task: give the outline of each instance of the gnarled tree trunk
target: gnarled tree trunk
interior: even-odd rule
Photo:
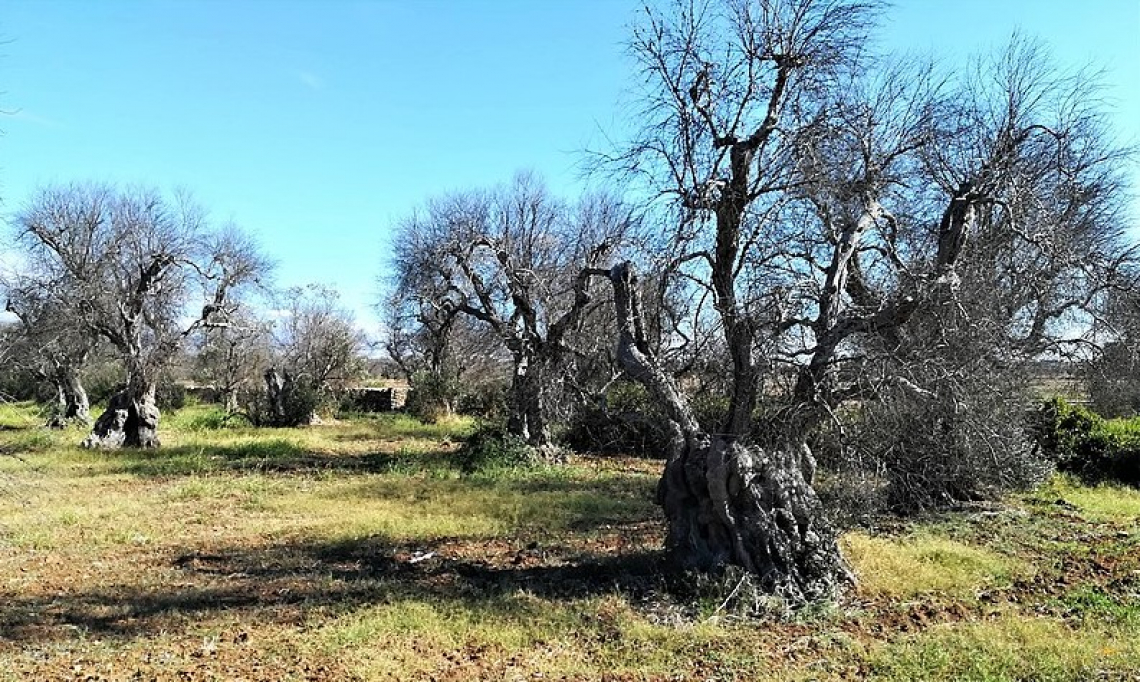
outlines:
[[[532,356],[516,354],[512,379],[508,420],[508,432],[523,439],[530,445],[537,448],[542,448],[550,445],[550,436],[543,409],[543,382],[542,362]]]
[[[73,422],[80,422],[87,425],[91,424],[90,406],[89,399],[80,379],[79,373],[73,366],[58,366],[52,379],[57,391],[57,403],[55,411],[47,425],[51,428],[62,428]]]
[[[681,568],[712,571],[727,565],[738,565],[756,576],[764,589],[796,603],[835,596],[845,584],[853,581],[829,527],[822,521],[820,504],[809,478],[815,464],[805,444],[767,451],[731,438],[712,436],[700,430],[681,435],[676,452],[668,462],[658,488],[658,499],[668,519],[667,549],[673,562]]]
[[[222,402],[227,415],[232,415],[238,412],[240,409],[238,390],[235,386],[228,386],[223,391]]]
[[[293,381],[288,372],[282,372],[274,368],[268,368],[263,375],[266,387],[266,395],[271,424],[280,425],[285,424],[287,393],[292,390]]]
[[[689,405],[654,358],[644,339],[635,276],[629,263],[613,267],[607,274],[613,284],[619,328],[618,359],[631,377],[643,383],[669,416],[674,436],[665,470],[657,491],[668,521],[667,550],[673,562],[682,568],[712,571],[730,565],[740,566],[756,576],[764,588],[795,603],[834,596],[854,579],[838,548],[834,534],[822,518],[819,500],[811,484],[815,463],[805,443],[789,442],[779,449],[765,450],[746,443],[742,436],[710,434],[700,427]]]
[[[156,403],[156,385],[152,382],[131,376],[126,388],[112,396],[107,408],[96,421],[90,434],[81,444],[82,447],[111,449],[123,447],[159,448],[158,428],[160,413]]]

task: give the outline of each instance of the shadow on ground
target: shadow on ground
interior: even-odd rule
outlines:
[[[378,537],[336,542],[288,542],[264,548],[234,547],[163,553],[150,579],[161,585],[122,583],[93,589],[49,595],[0,594],[0,638],[24,645],[82,635],[123,639],[179,629],[224,613],[237,614],[243,622],[300,623],[313,608],[341,612],[372,604],[389,604],[412,598],[494,617],[504,598],[521,591],[547,599],[566,601],[619,592],[632,600],[649,599],[665,590],[666,576],[662,553],[644,551],[605,555],[580,555],[565,546],[513,545],[507,540],[442,539],[433,543],[397,544]]]
[[[132,450],[108,451],[105,455],[114,473],[126,473],[139,476],[173,476],[228,472],[297,473],[340,472],[345,473],[388,473],[419,469],[460,469],[461,463],[453,449],[441,448],[414,452],[349,454],[315,451],[284,439],[264,439],[228,444],[188,445],[165,447],[154,450]]]
[[[464,486],[479,488],[495,487],[525,493],[594,493],[613,500],[644,496],[644,491],[620,476],[576,478],[560,475],[557,464],[545,469],[520,467],[508,472],[473,468],[461,449],[446,446],[432,449],[355,454],[315,451],[283,439],[203,446],[197,445],[166,447],[155,450],[128,449],[104,452],[109,467],[96,469],[91,473],[123,473],[146,477],[169,477],[203,475],[215,473],[307,474],[387,474],[444,480],[461,479]]]

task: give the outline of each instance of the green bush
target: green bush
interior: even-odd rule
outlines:
[[[711,433],[715,433],[720,431],[729,414],[731,401],[730,396],[723,393],[704,392],[694,395],[690,400],[690,404],[694,414],[702,428]]]
[[[497,423],[485,423],[477,428],[467,439],[456,457],[461,469],[465,473],[473,473],[490,470],[518,468],[533,465],[540,459],[537,452],[520,437],[508,433],[502,425]]]
[[[169,379],[164,377],[158,383],[156,393],[156,404],[158,408],[164,412],[173,412],[181,409],[187,405],[187,393],[184,386]]]
[[[428,423],[432,423],[454,412],[460,389],[458,380],[452,374],[426,371],[418,371],[410,379],[411,388],[405,408],[409,413]]]
[[[325,398],[317,388],[307,381],[289,381],[282,387],[280,413],[271,404],[264,388],[254,388],[243,392],[238,400],[244,405],[245,416],[252,425],[260,427],[292,427],[308,425],[321,406],[325,404]]]
[[[283,392],[282,401],[284,414],[280,416],[276,425],[290,427],[306,425],[311,421],[313,416],[323,404],[323,397],[317,388],[308,382],[295,382],[290,389]]]
[[[1088,409],[1071,404],[1060,398],[1053,398],[1041,404],[1034,416],[1031,427],[1033,438],[1040,450],[1054,462],[1058,470],[1076,475],[1087,482],[1114,480],[1133,485],[1140,485],[1140,418],[1106,420]]]
[[[461,414],[473,416],[488,420],[498,420],[505,419],[507,408],[507,397],[509,385],[502,381],[484,381],[463,389],[459,393],[456,405],[456,411]]]
[[[116,361],[108,360],[101,360],[90,364],[83,372],[83,384],[92,405],[99,404],[106,404],[113,395],[125,387],[123,371],[120,364]]]

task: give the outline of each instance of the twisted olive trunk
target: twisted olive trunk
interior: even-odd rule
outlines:
[[[57,404],[55,413],[49,421],[48,426],[52,428],[62,428],[70,423],[79,422],[87,425],[91,424],[90,405],[88,396],[83,386],[78,371],[73,367],[66,364],[58,367],[53,377],[53,381],[57,391]]]
[[[710,434],[700,427],[690,407],[651,353],[641,327],[642,315],[633,267],[625,262],[607,273],[614,289],[619,330],[618,357],[627,374],[644,385],[667,413],[673,434],[668,460],[657,493],[668,521],[667,550],[673,562],[681,568],[714,571],[729,565],[740,566],[757,577],[762,587],[795,603],[833,596],[855,580],[839,550],[834,534],[822,518],[820,502],[811,484],[815,463],[805,443],[799,442],[768,451],[746,443],[740,435]]]
[[[543,388],[544,377],[542,360],[531,355],[515,352],[508,419],[508,432],[520,438],[533,447],[541,448],[551,445],[551,440],[548,425],[545,418]]]
[[[112,396],[107,408],[96,421],[90,434],[81,444],[82,447],[112,449],[124,447],[149,448],[159,448],[158,428],[160,412],[156,404],[156,384],[137,373],[132,372],[126,388]]]
[[[844,585],[855,581],[838,549],[833,532],[822,520],[820,503],[810,482],[815,462],[805,444],[768,451],[730,438],[710,435],[699,430],[688,434],[681,432],[658,488],[658,501],[663,507],[669,524],[666,548],[675,564],[682,568],[711,572],[728,565],[740,566],[757,577],[762,588],[796,603],[836,596]]]

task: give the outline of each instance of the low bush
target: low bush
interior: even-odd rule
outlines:
[[[450,374],[425,371],[415,372],[410,381],[411,388],[405,408],[409,413],[426,422],[430,423],[454,413],[460,389],[458,380]]]
[[[484,471],[515,468],[529,466],[538,462],[541,458],[538,452],[521,438],[507,432],[502,424],[490,422],[479,426],[466,440],[456,457],[461,470],[465,473],[474,473]]]
[[[1105,419],[1088,409],[1071,404],[1060,398],[1054,398],[1040,404],[1032,421],[1031,430],[1035,443],[1042,453],[1054,462],[1058,470],[1076,475],[1086,482],[1117,481],[1133,485],[1140,485],[1140,418],[1124,419]]]
[[[264,388],[252,388],[239,394],[239,402],[244,406],[244,415],[252,425],[260,427],[292,427],[309,425],[320,408],[329,406],[330,399],[322,394],[316,387],[307,382],[287,380],[282,387],[277,405],[273,403]]]
[[[183,385],[167,378],[164,378],[159,381],[156,393],[156,404],[158,408],[164,412],[174,412],[181,409],[187,405],[187,391]]]
[[[647,391],[639,384],[628,382],[619,382],[610,387],[601,400],[583,407],[573,415],[562,438],[563,442],[576,450],[612,454],[623,454],[662,458],[666,455],[669,437],[664,415],[649,397]]]
[[[472,416],[487,420],[497,420],[506,419],[508,386],[504,381],[483,381],[463,388],[460,392],[456,404],[456,411],[460,414]]]
[[[836,412],[836,422],[815,436],[812,443],[821,471],[835,491],[826,497],[841,508],[834,510],[839,517],[863,518],[871,504],[882,505],[883,510],[902,514],[946,508],[995,498],[1007,491],[1030,488],[1045,479],[1052,468],[1025,435],[1026,403],[1008,386],[987,386],[982,382],[931,382],[935,389],[918,392],[902,386],[885,388],[875,399]]]

